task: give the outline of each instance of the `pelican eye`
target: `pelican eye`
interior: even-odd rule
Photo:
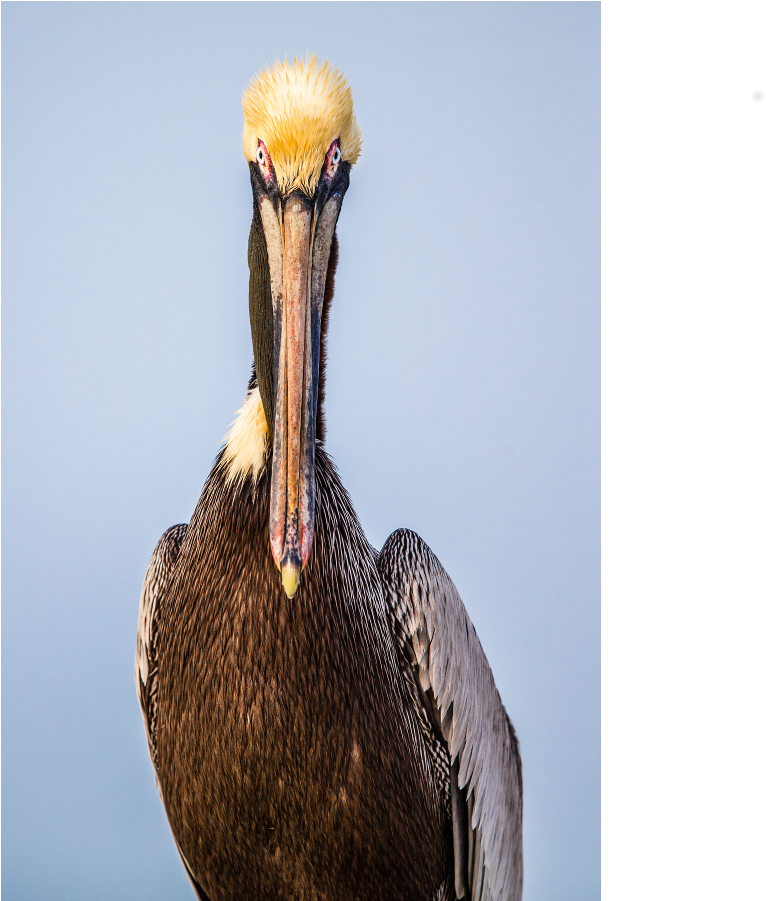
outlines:
[[[332,165],[336,165],[340,162],[341,156],[341,152],[340,147],[336,145],[332,158]]]
[[[261,165],[265,165],[265,155],[262,147],[259,146],[256,155],[257,162]]]

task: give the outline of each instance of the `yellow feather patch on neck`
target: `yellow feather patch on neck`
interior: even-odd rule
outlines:
[[[242,99],[245,121],[243,140],[244,153],[249,162],[255,162],[259,139],[263,140],[269,153],[280,189],[286,195],[298,188],[311,196],[315,190],[327,152],[333,140],[340,138],[342,159],[353,166],[361,152],[361,132],[354,116],[352,92],[343,75],[337,70],[332,70],[327,61],[318,69],[316,56],[304,62],[296,57],[293,64],[278,62],[262,70],[245,91]]]
[[[259,390],[256,386],[248,395],[225,439],[226,443],[222,460],[228,467],[226,478],[231,482],[242,481],[251,473],[255,480],[265,465],[268,429]]]

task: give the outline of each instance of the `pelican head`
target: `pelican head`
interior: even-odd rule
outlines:
[[[243,95],[244,125],[243,148],[250,167],[254,201],[254,220],[251,235],[251,311],[256,368],[272,451],[272,473],[269,523],[271,551],[288,597],[293,598],[312,548],[315,498],[314,470],[322,311],[330,252],[342,201],[349,184],[349,173],[361,150],[361,134],[354,115],[352,93],[343,76],[326,62],[319,68],[315,60],[278,63],[262,71],[251,83]],[[265,261],[257,257],[264,244],[269,273],[254,301],[253,279],[265,271]],[[263,334],[274,337],[264,348]],[[270,302],[258,303],[270,293]]]

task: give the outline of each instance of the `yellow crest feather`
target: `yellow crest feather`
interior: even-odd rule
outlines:
[[[285,195],[299,188],[311,197],[316,187],[327,152],[333,140],[340,138],[342,158],[353,167],[361,151],[361,132],[354,116],[352,92],[344,76],[327,61],[318,69],[316,56],[305,61],[296,57],[291,66],[286,60],[265,68],[253,79],[243,95],[242,102],[245,120],[243,143],[244,154],[249,162],[255,162],[259,139],[263,140],[269,153],[280,188]]]

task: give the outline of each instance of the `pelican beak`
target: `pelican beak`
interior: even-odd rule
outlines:
[[[294,597],[312,548],[315,506],[315,451],[322,308],[329,256],[342,196],[330,195],[322,205],[295,191],[284,200],[274,201],[264,193],[258,200],[268,252],[274,320],[274,419],[270,516],[270,540],[272,555],[281,574],[284,590],[289,598]]]

